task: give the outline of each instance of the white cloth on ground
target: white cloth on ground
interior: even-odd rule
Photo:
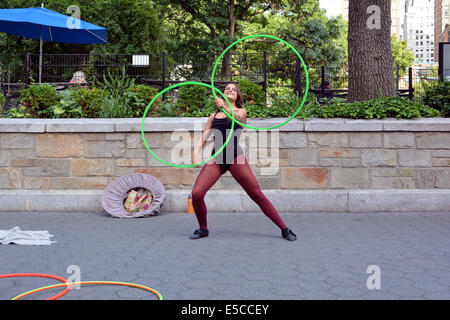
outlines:
[[[25,231],[21,230],[17,225],[15,227],[8,230],[0,230],[0,244],[7,244],[30,245],[49,245],[56,242],[58,241],[50,241],[50,237],[54,237],[46,230],[42,231]]]

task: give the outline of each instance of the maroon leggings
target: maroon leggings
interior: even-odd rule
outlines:
[[[266,216],[268,217],[281,229],[287,228],[274,206],[272,204],[263,193],[250,167],[244,154],[241,154],[236,157],[230,166],[229,170],[231,174],[235,179],[243,188],[252,200],[257,203]],[[207,210],[204,199],[206,193],[217,181],[224,172],[216,161],[213,159],[204,165],[197,178],[194,184],[192,192],[192,202],[194,209],[200,228],[207,229]]]

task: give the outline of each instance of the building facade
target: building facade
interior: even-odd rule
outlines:
[[[435,0],[406,0],[405,7],[405,17],[403,27],[403,31],[404,39],[407,40],[408,48],[412,50],[415,56],[416,63],[433,63],[436,57],[435,44],[435,8],[434,4]]]
[[[449,42],[450,32],[450,0],[435,0],[434,17],[435,20],[434,25],[435,34],[434,35],[434,49],[436,53],[435,56],[435,61],[438,62],[439,57],[438,50],[439,46],[439,42]]]

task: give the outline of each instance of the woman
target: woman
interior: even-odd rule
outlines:
[[[296,240],[296,236],[284,223],[277,211],[272,204],[263,193],[248,163],[244,153],[238,143],[240,134],[243,127],[235,123],[235,129],[232,137],[227,145],[218,156],[205,164],[199,174],[194,184],[192,192],[192,202],[194,209],[200,228],[194,231],[190,239],[196,239],[209,236],[209,231],[207,225],[207,210],[204,199],[206,192],[213,186],[223,173],[229,170],[231,174],[235,179],[243,188],[253,201],[255,201],[262,210],[266,216],[270,218],[282,231],[282,237],[290,241]],[[219,111],[210,115],[201,137],[195,146],[193,163],[202,163],[202,150],[205,143],[211,133],[211,129],[215,129],[214,140],[214,148],[211,155],[222,146],[229,134],[226,129],[230,130],[232,122],[225,113],[220,110],[223,108],[231,115],[231,111],[227,103],[222,99],[217,98],[216,104]],[[224,93],[231,105],[233,109],[235,119],[242,123],[246,124],[246,111],[243,107],[243,100],[241,91],[237,85],[230,83],[225,88]],[[219,133],[223,137],[216,137]]]

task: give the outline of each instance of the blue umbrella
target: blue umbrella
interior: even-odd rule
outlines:
[[[44,41],[80,44],[92,44],[107,43],[106,38],[106,29],[84,21],[49,10],[42,7],[40,8],[4,9],[0,9],[0,32],[4,32],[10,34],[40,40],[40,55],[39,78],[39,83],[41,82],[42,66],[42,45]]]

